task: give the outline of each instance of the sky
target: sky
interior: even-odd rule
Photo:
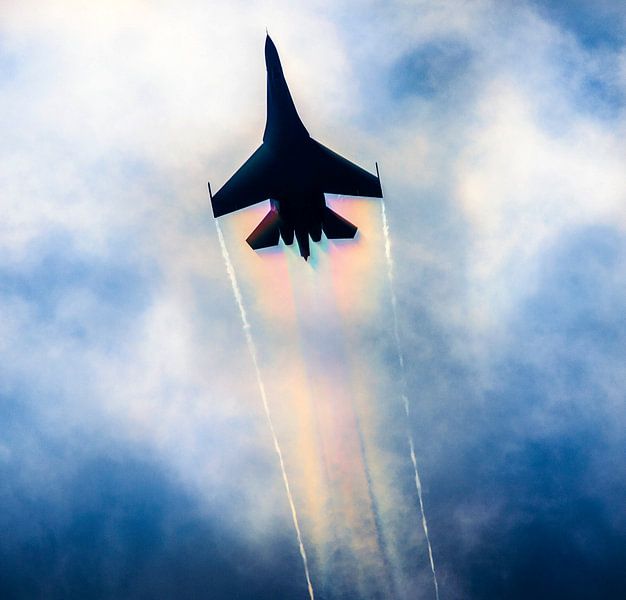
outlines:
[[[622,1],[454,0],[211,2],[24,0],[0,5],[0,208],[0,598],[20,598],[405,599],[626,598],[626,50],[626,8]],[[265,27],[275,41],[298,112],[313,137],[372,172],[378,161],[385,198],[387,239],[379,200],[329,197],[329,205],[360,228],[356,241],[314,244],[308,264],[290,246],[254,253],[243,241],[269,208],[265,204],[219,219],[241,301],[237,303],[208,201],[207,180],[217,190],[260,143],[265,120]],[[413,443],[428,534],[426,539],[409,448]],[[265,411],[249,345],[253,344],[267,403]],[[309,591],[293,517],[298,525],[311,583]],[[290,505],[274,441],[278,442],[294,511]],[[251,327],[242,329],[241,307]]]

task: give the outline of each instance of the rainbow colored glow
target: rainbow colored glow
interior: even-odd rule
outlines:
[[[252,320],[276,431],[280,441],[310,563],[314,588],[338,593],[339,582],[365,597],[403,596],[415,586],[426,565],[420,556],[425,552],[415,502],[403,498],[399,478],[410,477],[406,464],[399,464],[392,448],[405,427],[396,399],[385,398],[394,384],[382,363],[385,340],[372,344],[368,337],[386,330],[379,325],[387,299],[384,245],[377,201],[340,198],[331,201],[333,208],[360,227],[356,240],[314,243],[308,264],[301,259],[295,246],[279,246],[259,252],[252,251],[243,241],[268,210],[266,205],[243,211],[227,221],[232,257]]]

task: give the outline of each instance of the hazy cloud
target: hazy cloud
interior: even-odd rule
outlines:
[[[211,590],[215,597],[298,597],[306,594],[286,500],[207,202],[206,179],[218,187],[260,142],[264,116],[265,80],[262,47],[266,25],[275,39],[299,112],[315,137],[368,168],[379,161],[392,231],[400,320],[426,504],[442,598],[622,597],[624,588],[624,433],[625,143],[626,56],[620,26],[624,13],[616,4],[456,2],[228,3],[82,3],[49,1],[4,4],[0,10],[0,110],[5,117],[0,162],[3,217],[0,226],[0,530],[0,595],[8,597],[190,597]],[[397,597],[433,593],[417,514],[399,407],[384,263],[377,253],[377,204],[344,202],[344,210],[358,210],[363,236],[356,246],[323,246],[313,269],[268,253],[253,263],[243,240],[258,213],[229,218],[224,224],[255,333],[302,513],[317,580],[324,564],[350,565],[349,553],[324,556],[332,528],[315,516],[348,514],[310,491],[325,489],[312,422],[326,445],[327,473],[341,472],[358,518],[374,499]],[[354,568],[361,590],[339,581],[325,595],[366,597],[371,580]],[[366,519],[343,524],[337,536],[372,530]],[[364,543],[359,556],[375,566],[377,549]],[[370,497],[357,476],[356,464],[370,476]]]

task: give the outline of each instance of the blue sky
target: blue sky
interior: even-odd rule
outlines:
[[[307,266],[286,248],[256,256],[242,242],[264,210],[224,218],[225,239],[239,279],[302,527],[316,598],[435,597],[406,440],[407,430],[414,439],[441,599],[625,597],[626,589],[625,435],[626,343],[626,144],[626,10],[620,2],[353,2],[164,4],[54,1],[5,3],[0,10],[0,112],[5,115],[0,166],[3,215],[0,234],[0,590],[2,598],[307,598],[307,589],[284,487],[206,196],[206,180],[220,186],[260,141],[265,115],[264,27],[274,38],[299,112],[314,137],[367,168],[379,161],[390,225],[399,323],[411,411],[408,422],[402,410],[379,206],[373,201],[335,200],[333,206],[362,228],[357,245],[321,245]]]

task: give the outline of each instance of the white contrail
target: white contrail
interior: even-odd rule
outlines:
[[[394,284],[393,269],[393,263],[389,228],[387,219],[385,202],[381,198],[381,206],[383,229],[385,241],[385,252],[391,299],[394,336],[401,378],[401,395],[407,420],[407,437],[410,450],[410,456],[414,471],[415,482],[419,503],[422,523],[428,550],[430,565],[433,577],[436,600],[439,600],[439,594],[432,549],[429,537],[428,529],[423,500],[422,487],[417,464],[412,433],[410,427],[410,408],[407,393],[407,384],[405,370],[405,363],[400,340],[397,310],[397,303]]]
[[[314,600],[314,593],[310,577],[307,557],[303,542],[297,514],[286,471],[282,452],[274,426],[258,361],[256,347],[252,336],[251,329],[244,306],[242,295],[236,277],[235,271],[228,252],[219,223],[216,218],[215,222],[222,254],[233,292],[240,314],[244,333],[253,364],[260,394],[273,441],[274,447],[278,457],[284,485],[288,499],[303,565],[310,599]]]

